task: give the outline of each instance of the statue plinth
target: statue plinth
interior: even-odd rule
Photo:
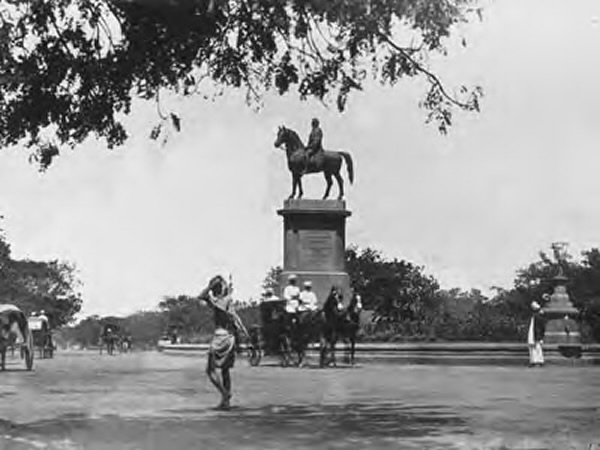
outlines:
[[[350,282],[345,265],[345,228],[346,220],[352,213],[346,209],[345,200],[335,200],[292,199],[284,201],[284,207],[276,212],[283,217],[284,225],[284,252],[283,271],[279,281],[281,294],[287,282],[287,277],[291,274],[297,275],[299,287],[305,281],[310,280],[313,284],[313,290],[317,296],[319,304],[323,304],[333,284],[341,288],[346,298],[350,293]]]
[[[561,353],[566,356],[577,356],[578,352],[572,350],[577,347],[581,348],[581,340],[578,321],[579,312],[573,305],[570,300],[566,287],[567,278],[561,274],[554,278],[555,286],[549,302],[544,308],[544,312],[547,322],[544,342],[548,344],[558,344]]]

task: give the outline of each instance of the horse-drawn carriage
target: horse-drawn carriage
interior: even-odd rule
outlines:
[[[20,346],[20,352],[21,356],[25,361],[26,370],[32,370],[34,358],[33,343],[33,338],[28,323],[27,317],[18,307],[8,304],[2,304],[0,307],[0,369],[5,371],[6,353],[8,347]]]
[[[33,346],[39,350],[40,359],[48,358],[52,358],[54,353],[54,344],[48,318],[42,315],[43,316],[32,316],[28,318],[28,325],[33,337]]]
[[[354,354],[356,338],[359,327],[361,305],[358,297],[353,296],[347,307],[340,307],[341,294],[337,288],[333,287],[330,294],[318,311],[296,314],[287,313],[285,308],[286,300],[265,301],[259,305],[260,315],[260,323],[249,328],[250,340],[248,347],[248,358],[251,365],[255,366],[259,365],[263,356],[278,356],[281,366],[302,365],[307,348],[312,344],[319,343],[319,365],[324,366],[331,362],[335,365],[335,346],[338,341],[347,341],[349,345],[348,350],[349,363],[354,364]]]
[[[114,354],[116,349],[120,348],[121,344],[120,327],[115,321],[107,321],[103,323],[100,335],[100,340],[99,344],[100,350],[100,354],[102,354],[103,348],[106,348],[107,353],[110,355]]]
[[[293,358],[292,331],[293,323],[291,317],[285,310],[286,300],[277,300],[273,301],[265,301],[259,305],[260,319],[260,325],[255,324],[249,329],[250,339],[248,347],[248,356],[251,366],[258,366],[263,356],[276,356],[280,358],[280,362],[282,366],[287,366],[298,362]]]

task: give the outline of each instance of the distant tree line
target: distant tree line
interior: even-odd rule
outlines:
[[[541,301],[543,294],[552,294],[559,263],[545,252],[540,252],[538,260],[518,270],[511,290],[496,288],[492,296],[485,296],[479,290],[441,289],[434,277],[424,274],[424,269],[403,261],[385,259],[377,250],[352,247],[346,253],[348,269],[354,290],[360,294],[366,309],[371,311],[371,320],[363,328],[363,338],[369,340],[438,340],[461,341],[521,341],[525,340],[530,311],[530,305],[533,300]],[[567,288],[574,306],[579,310],[584,341],[600,341],[600,251],[596,248],[584,251],[578,261],[568,253],[564,255],[563,272],[568,277]]]
[[[387,258],[378,250],[353,246],[346,251],[346,262],[353,289],[361,295],[365,310],[363,314],[361,338],[366,341],[524,341],[530,314],[529,305],[534,300],[540,301],[544,293],[552,293],[554,277],[557,273],[557,262],[545,252],[540,252],[538,260],[517,271],[513,287],[509,289],[496,288],[490,297],[478,290],[442,289],[435,277],[426,273],[424,268],[403,260]],[[213,331],[212,312],[194,297],[180,295],[166,297],[160,302],[156,311],[139,312],[118,320],[137,346],[154,346],[160,338],[175,336],[182,342],[206,342]],[[581,313],[583,341],[600,341],[600,250],[592,249],[583,252],[579,261],[567,254],[563,267],[568,280],[568,291],[574,304]],[[92,315],[64,334],[68,340],[84,345],[93,345],[97,343],[103,318]],[[254,303],[238,303],[237,307],[244,322],[249,326],[259,322],[258,306]],[[267,272],[262,288],[272,287],[277,281],[282,268],[274,267]]]

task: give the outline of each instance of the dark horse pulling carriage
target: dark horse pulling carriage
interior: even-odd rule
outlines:
[[[121,338],[119,334],[120,330],[119,325],[113,322],[105,322],[102,327],[100,338],[100,354],[102,354],[103,347],[106,347],[106,352],[110,355],[114,354],[115,350],[119,347],[121,342]]]
[[[43,316],[31,316],[28,320],[28,324],[32,334],[34,347],[39,350],[40,359],[49,358],[53,358],[54,350],[54,344],[48,319]]]
[[[320,343],[319,356],[319,365],[323,367],[329,364],[335,364],[335,346],[338,341],[345,341],[349,344],[348,360],[353,365],[356,338],[359,327],[360,309],[361,305],[357,297],[353,296],[347,307],[340,307],[341,301],[341,292],[334,286],[321,309],[311,313],[290,314],[285,311],[286,300],[266,301],[260,304],[260,325],[254,325],[249,329],[250,339],[248,346],[248,356],[251,366],[259,365],[263,356],[278,356],[281,366],[302,365],[304,360],[307,348],[312,344]]]

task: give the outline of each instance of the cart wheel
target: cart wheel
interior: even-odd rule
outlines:
[[[248,351],[249,351],[248,358],[249,362],[252,367],[255,367],[259,365],[261,360],[261,354],[260,350],[254,347],[250,347]]]

